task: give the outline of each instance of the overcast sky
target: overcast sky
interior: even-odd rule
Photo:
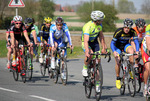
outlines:
[[[74,5],[79,4],[80,1],[93,1],[91,0],[52,0],[57,4],[61,4],[62,6],[69,5]],[[134,5],[138,12],[139,10],[140,12],[141,6],[144,2],[144,0],[129,0],[127,1],[131,1],[135,4]],[[105,1],[107,3],[112,3],[112,0],[102,0]],[[115,1],[115,5],[117,5],[118,0],[113,0]],[[97,0],[96,0],[94,1],[99,1]]]

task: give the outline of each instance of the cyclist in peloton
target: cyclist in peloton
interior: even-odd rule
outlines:
[[[98,11],[98,10],[96,11],[92,11],[91,16],[91,18],[92,20],[88,22],[83,26],[82,35],[82,48],[85,53],[84,63],[83,67],[82,74],[84,77],[88,76],[87,70],[88,66],[89,63],[92,58],[95,58],[95,56],[90,56],[89,52],[90,53],[92,53],[99,52],[100,54],[100,50],[99,43],[97,39],[98,37],[100,41],[102,46],[102,51],[101,51],[102,53],[106,53],[107,46],[106,46],[103,33],[102,30],[102,26],[101,24],[103,20],[105,17],[104,13],[102,11]],[[96,88],[97,92],[100,92],[99,85],[100,82],[97,80],[96,84],[97,84]],[[99,63],[100,61],[100,56],[98,57],[99,59]],[[87,60],[86,62],[87,58],[89,58],[88,62]]]
[[[46,48],[46,46],[43,46],[42,40],[43,42],[44,40],[44,44],[47,44],[48,43],[49,33],[52,19],[53,18],[47,17],[45,18],[44,19],[44,24],[42,24],[40,28],[39,35],[41,39],[39,41],[42,43],[40,45],[42,50],[41,51],[40,57],[39,58],[39,62],[42,63],[43,63],[43,53],[42,55],[43,52]]]
[[[55,24],[52,24],[50,28],[50,42],[52,46],[52,53],[51,64],[51,68],[54,69],[55,69],[55,58],[53,57],[55,57],[54,53],[58,46],[59,47],[65,47],[65,44],[63,43],[64,39],[64,35],[66,35],[68,39],[70,47],[70,49],[74,49],[73,48],[71,40],[70,33],[69,33],[67,25],[65,24],[62,18],[63,17],[57,17],[55,21]],[[64,56],[64,52],[63,50],[63,54]]]
[[[8,61],[7,64],[7,68],[10,69],[10,60],[12,51],[11,44],[10,30],[10,28],[8,28],[6,32],[6,47],[8,51],[7,53],[7,57]],[[15,23],[14,22],[12,19],[11,23],[10,27],[11,26]]]
[[[33,46],[33,44],[37,45],[37,40],[35,28],[33,24],[33,19],[31,18],[27,18],[24,20],[24,24],[26,29],[28,33],[28,37],[30,38],[30,42],[32,46]],[[29,46],[29,51],[31,55],[31,60],[33,60],[33,47],[30,47]],[[26,45],[26,41],[24,37],[23,39],[25,40],[23,40],[25,43]]]
[[[136,32],[138,36],[139,48],[140,53],[141,51],[141,47],[142,41],[145,36],[145,32],[146,26],[145,25],[146,23],[144,19],[140,18],[138,18],[137,20],[136,18],[135,25],[137,25],[133,28]],[[137,74],[139,69],[137,68],[139,68],[138,66],[138,62],[136,59],[135,62],[136,60],[134,67],[135,65],[135,71]],[[132,46],[135,47],[135,45],[131,43]]]
[[[148,92],[148,89],[147,89],[149,85],[147,85],[147,81],[149,76],[150,70],[150,40],[149,42],[150,38],[150,23],[146,28],[146,34],[142,42],[141,49],[142,58],[144,65],[145,70],[144,73],[144,83],[143,96],[146,96]]]
[[[25,28],[24,24],[22,22],[22,17],[17,15],[18,16],[14,16],[13,21],[14,21],[14,25],[10,26],[10,30],[11,42],[12,45],[11,46],[13,49],[13,59],[12,66],[16,66],[16,51],[17,53],[16,48],[17,50],[16,46],[18,46],[18,44],[21,40],[22,42],[22,33],[23,31],[23,36],[24,34],[26,40],[27,40],[29,46],[30,44],[30,42],[27,31]],[[25,73],[22,73],[22,75],[25,75]],[[23,48],[22,46],[22,50],[23,52]]]
[[[119,90],[121,88],[120,79],[120,62],[119,64],[120,59],[119,55],[121,52],[122,51],[126,52],[127,53],[133,54],[135,50],[138,55],[139,49],[139,44],[137,35],[136,31],[132,28],[131,28],[133,24],[133,21],[131,19],[127,18],[124,21],[124,27],[118,28],[115,32],[113,36],[113,38],[111,42],[111,48],[113,52],[115,58],[116,66],[115,64],[116,78],[116,86]],[[131,64],[132,65],[133,65],[133,61],[134,57],[132,55],[131,57],[130,55],[129,60]],[[130,41],[132,42],[133,41],[135,45],[135,47],[133,47],[131,46]]]

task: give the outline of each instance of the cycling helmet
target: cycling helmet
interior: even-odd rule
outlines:
[[[45,23],[51,23],[52,19],[53,18],[47,17],[45,17],[44,20]]]
[[[33,19],[31,18],[27,18],[24,20],[24,24],[27,26],[31,26],[29,25],[33,24]]]
[[[104,13],[100,11],[92,11],[91,15],[91,19],[94,21],[101,20],[103,20],[105,17]]]
[[[64,22],[63,18],[61,17],[57,17],[55,21],[57,25],[58,24],[63,24]]]
[[[124,21],[124,27],[128,27],[131,28],[133,24],[133,22],[130,18],[126,18]]]
[[[18,16],[14,16],[13,21],[22,21],[22,17],[17,15]]]
[[[137,20],[136,18],[135,25],[138,27],[144,27],[146,23],[144,19],[140,18],[138,18]]]

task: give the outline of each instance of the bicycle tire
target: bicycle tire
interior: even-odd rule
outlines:
[[[18,81],[19,75],[17,66],[11,68],[15,68],[16,69],[11,71],[13,71],[13,77],[15,81]]]
[[[40,66],[41,75],[44,77],[46,73],[46,67],[44,66],[47,66],[43,63],[41,63]]]
[[[131,75],[129,74],[129,78],[128,78],[128,89],[131,97],[134,97],[136,92],[136,81],[135,81],[135,71],[134,71],[133,66],[130,65],[130,69],[129,72],[131,71]],[[132,77],[131,76],[132,75]],[[133,77],[133,78],[132,78]]]
[[[139,93],[141,89],[141,83],[140,74],[139,73],[135,75],[136,83],[136,93]]]
[[[65,60],[64,60],[62,65],[62,60],[60,60],[61,65],[60,63],[60,68],[61,70],[63,66],[64,69],[62,70],[64,71],[60,70],[60,74],[65,73],[64,75],[67,77],[63,78],[62,75],[61,76],[62,84],[65,85],[67,84],[68,76],[67,64]]]
[[[21,62],[22,68],[24,71],[25,75],[23,75],[25,76],[21,75],[23,83],[27,82],[26,81],[26,67],[23,59],[21,59]]]
[[[121,68],[120,73],[120,78],[121,86],[120,91],[120,95],[124,95],[125,91],[125,87],[124,76],[125,76],[124,73],[123,66],[120,66],[120,70]]]
[[[90,74],[89,72],[88,75],[89,73],[88,77],[85,77],[83,85],[84,85],[85,89],[85,96],[88,98],[90,98],[92,90],[92,86]],[[90,72],[90,69],[89,70]]]
[[[26,60],[27,58],[26,66],[27,64],[26,69],[26,71],[28,79],[31,80],[33,72],[33,67],[31,59],[31,57],[28,53]]]
[[[52,78],[55,84],[57,83],[59,74],[57,65],[55,68],[55,69],[52,70]]]
[[[94,79],[94,83],[95,93],[96,101],[99,101],[101,99],[102,89],[102,81],[103,83],[102,79],[103,81],[102,77],[103,79],[102,67],[99,63],[97,66],[96,64],[95,70],[96,68],[95,73],[94,77],[95,75]],[[96,78],[98,75],[97,71],[98,73],[99,71],[99,77],[100,87],[99,85],[100,89],[100,92],[97,92],[96,89],[96,84],[97,86],[96,82]]]

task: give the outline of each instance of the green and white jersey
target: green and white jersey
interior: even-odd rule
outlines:
[[[92,42],[96,39],[99,34],[100,31],[102,31],[102,26],[100,25],[95,25],[93,21],[91,21],[87,22],[83,27],[82,32],[82,38],[81,38],[83,43],[84,39],[84,35],[89,35],[89,41]]]

